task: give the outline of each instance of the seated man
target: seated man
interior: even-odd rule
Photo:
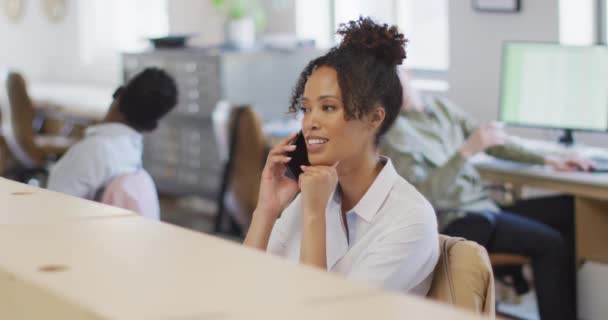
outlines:
[[[48,189],[88,199],[94,200],[98,192],[104,188],[113,178],[126,174],[135,172],[142,168],[142,161],[143,141],[142,132],[154,130],[157,126],[159,119],[173,109],[177,102],[177,88],[173,79],[165,71],[154,68],[148,68],[138,74],[125,85],[118,88],[115,92],[109,110],[101,124],[88,127],[83,140],[72,146],[64,156],[52,167],[48,182]]]
[[[575,299],[573,227],[574,223],[572,211],[557,207],[553,201],[546,202],[543,211],[511,213],[499,208],[484,189],[479,174],[469,159],[477,153],[484,152],[503,159],[535,164],[546,164],[558,170],[589,169],[592,164],[588,161],[580,159],[563,159],[544,156],[509,142],[509,138],[498,123],[477,125],[461,110],[445,98],[427,96],[423,97],[411,87],[408,77],[403,70],[400,74],[404,90],[404,101],[401,114],[387,135],[383,148],[384,154],[392,159],[398,172],[418,189],[434,206],[438,214],[440,232],[452,236],[460,236],[480,243],[491,253],[506,253],[523,255],[531,258],[540,314],[542,319],[575,319]]]

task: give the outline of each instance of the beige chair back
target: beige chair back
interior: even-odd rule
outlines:
[[[495,318],[494,280],[491,266],[486,250],[477,243],[460,238],[451,237],[440,235],[440,257],[434,272],[431,288],[427,296],[430,298],[485,315],[491,318]]]
[[[233,213],[232,217],[245,233],[251,220],[251,215],[257,204],[260,180],[265,158],[265,139],[262,128],[262,122],[258,114],[251,106],[243,105],[232,105],[226,101],[220,101],[217,105],[212,116],[215,134],[220,156],[225,165],[218,197],[218,216],[216,220],[216,232],[222,229],[224,209],[224,205]]]
[[[252,214],[257,204],[261,174],[263,169],[265,153],[265,143],[261,120],[258,114],[249,105],[235,108],[231,115],[231,123],[237,125],[236,136],[236,143],[233,152],[233,164],[232,177],[229,188],[234,194],[234,196],[241,210],[250,218],[246,223],[248,225]],[[237,112],[238,108],[242,109]]]
[[[47,155],[39,148],[35,145],[35,134],[33,127],[35,112],[32,102],[27,92],[27,86],[25,80],[20,73],[12,72],[8,72],[5,76],[4,83],[7,96],[8,106],[3,104],[0,106],[3,114],[2,121],[2,130],[8,146],[18,160],[27,167],[33,167],[40,166],[46,163]]]

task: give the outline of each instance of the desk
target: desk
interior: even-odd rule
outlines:
[[[27,185],[0,177],[0,225],[28,224],[37,223],[45,223],[74,220],[130,216],[137,215],[134,213],[124,209],[107,206],[91,201],[76,198]]]
[[[608,263],[608,173],[559,172],[540,166],[535,166],[499,160],[483,155],[474,159],[475,164],[484,179],[496,182],[508,182],[518,185],[523,185],[553,190],[575,195],[576,248],[577,266],[585,260],[591,260]]]
[[[429,304],[429,301],[422,298],[407,296],[396,294],[385,294],[354,297],[344,299],[287,308],[279,307],[266,313],[262,316],[255,314],[252,318],[267,319],[282,319],[298,320],[321,319],[338,319],[361,320],[379,319],[386,320],[423,319],[433,319],[452,320],[469,319],[474,316],[456,309],[443,305]],[[241,317],[228,317],[227,320],[236,319],[244,319]]]
[[[475,315],[420,298],[383,292],[317,269],[300,265],[214,237],[132,215],[117,215],[104,206],[0,179],[0,193],[31,192],[42,200],[8,205],[23,212],[11,210],[13,214],[35,215],[31,212],[62,212],[56,206],[60,203],[74,215],[101,217],[97,219],[74,219],[56,220],[45,223],[0,224],[0,319],[266,319],[304,318],[337,319],[347,315],[352,319],[395,318],[479,319]]]
[[[300,319],[312,314],[316,318],[335,319],[335,315],[346,312],[357,315],[361,319],[369,319],[370,313],[386,315],[428,314],[447,319],[470,319],[470,314],[428,301],[407,296],[394,297],[387,293],[308,267],[304,267],[221,239],[138,217],[123,217],[114,219],[85,220],[77,222],[8,226],[0,224],[0,319],[48,319],[50,315],[57,315],[57,319],[182,319],[249,318],[257,313],[261,318],[290,319],[298,309]]]
[[[95,121],[101,121],[107,112],[109,107],[112,102],[112,95],[115,89],[113,86],[103,86],[89,85],[74,83],[32,83],[28,90],[33,103],[36,108],[42,108],[51,109],[70,117]]]

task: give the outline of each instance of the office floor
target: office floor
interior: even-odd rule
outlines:
[[[162,221],[200,232],[208,233],[212,233],[214,228],[216,209],[215,201],[213,200],[190,196],[186,197],[180,197],[164,195],[160,195],[161,219]],[[219,234],[223,238],[238,242],[242,242],[241,238],[225,234]]]
[[[196,197],[179,197],[164,195],[160,195],[161,219],[163,221],[197,231],[208,233],[212,231],[213,227],[213,222],[215,214],[215,205],[212,201]]]

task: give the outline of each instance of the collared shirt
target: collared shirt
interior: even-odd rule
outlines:
[[[348,226],[348,237],[342,218],[340,193],[337,188],[326,207],[326,250],[328,270],[341,274],[351,279],[361,280],[376,286],[403,292],[425,295],[429,289],[433,271],[439,256],[437,224],[434,212],[427,200],[411,185],[398,175],[389,159],[383,158],[385,165],[370,187],[355,207],[346,213],[346,222]],[[302,233],[302,206],[299,194],[275,223],[266,251],[285,257],[294,262],[299,261]]]
[[[48,189],[92,200],[100,189],[104,187],[115,177],[134,172],[142,168],[143,138],[141,134],[127,125],[116,123],[109,123],[92,126],[87,128],[84,139],[71,147],[51,169],[48,184]]]
[[[416,111],[402,112],[387,134],[381,152],[393,159],[397,171],[408,181],[416,186],[420,192],[426,196],[438,212],[443,212],[439,216],[440,230],[459,217],[469,212],[497,211],[498,207],[490,198],[483,186],[480,176],[472,163],[463,158],[459,149],[477,127],[477,123],[466,115],[463,111],[446,99],[432,96],[424,96],[425,112]],[[503,146],[490,148],[487,153],[503,159],[536,164],[542,164],[544,159],[541,155],[511,143]]]

